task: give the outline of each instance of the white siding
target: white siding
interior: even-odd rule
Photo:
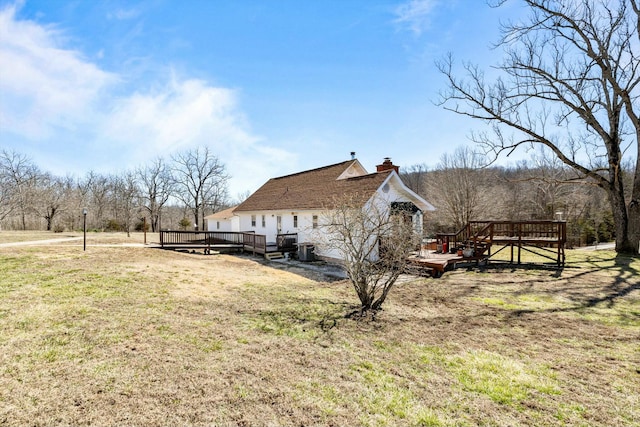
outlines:
[[[227,219],[218,219],[214,218],[210,219],[206,219],[207,225],[207,231],[233,232],[239,231],[239,217],[235,216]],[[219,228],[217,227],[219,223]]]

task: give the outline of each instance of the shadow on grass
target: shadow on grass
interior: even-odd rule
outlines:
[[[618,302],[629,296],[632,292],[640,290],[640,270],[637,263],[638,256],[605,252],[586,256],[586,259],[569,262],[563,267],[547,264],[528,264],[514,265],[506,263],[492,263],[484,266],[470,267],[466,270],[482,273],[491,272],[498,274],[503,271],[515,274],[521,273],[525,275],[529,272],[550,272],[548,279],[553,280],[554,285],[540,289],[541,278],[538,276],[529,280],[504,280],[499,283],[506,286],[511,285],[519,287],[511,294],[516,297],[532,293],[552,296],[556,297],[560,296],[570,300],[571,304],[566,306],[543,308],[526,308],[506,310],[509,317],[520,317],[526,315],[539,313],[578,312],[599,306],[611,309],[615,307]],[[594,284],[601,280],[592,275],[603,272],[611,274],[611,280],[606,280],[605,285]],[[470,296],[482,287],[472,286],[464,289],[458,296]],[[640,312],[631,312],[626,314],[636,321],[640,321]]]
[[[287,336],[304,340],[310,340],[314,341],[320,338],[326,338],[332,329],[336,328],[341,320],[345,319],[345,314],[353,310],[355,305],[342,301],[336,301],[328,298],[300,297],[290,295],[277,304],[267,308],[260,308],[245,310],[244,313],[251,327],[262,332],[278,336]]]

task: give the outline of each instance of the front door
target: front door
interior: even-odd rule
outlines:
[[[281,234],[282,230],[282,218],[279,214],[276,218],[277,218],[277,234]]]

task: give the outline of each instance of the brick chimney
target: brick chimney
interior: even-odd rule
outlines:
[[[393,169],[399,174],[399,167],[393,164],[390,158],[389,157],[385,157],[383,163],[379,165],[376,166],[377,172],[381,172]]]

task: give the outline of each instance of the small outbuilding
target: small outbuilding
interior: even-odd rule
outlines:
[[[230,208],[226,209],[205,217],[205,229],[208,231],[231,232],[236,232],[240,231],[240,217],[234,214],[235,207]]]

